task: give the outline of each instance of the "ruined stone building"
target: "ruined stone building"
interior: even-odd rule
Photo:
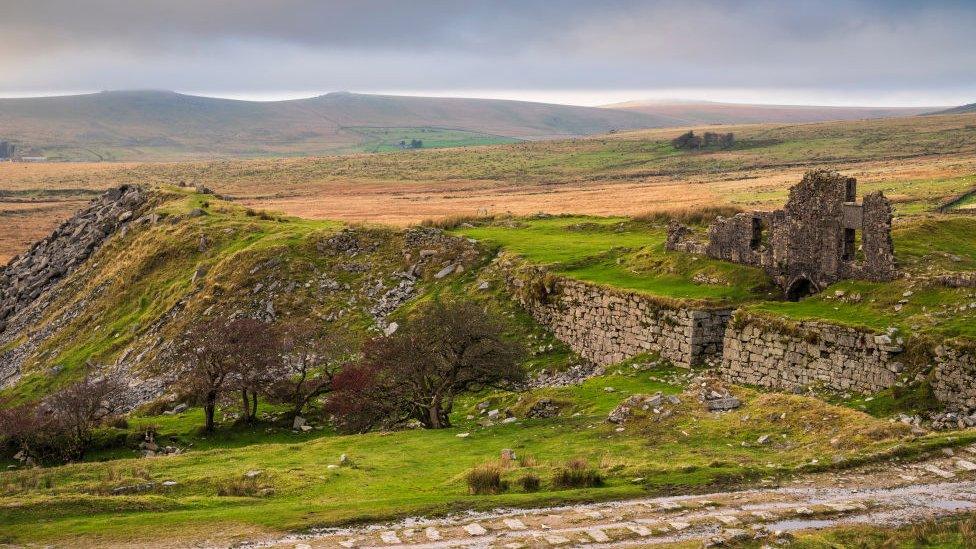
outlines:
[[[692,230],[674,221],[668,226],[667,250],[700,253],[710,257],[763,268],[783,290],[788,299],[795,300],[818,291],[838,280],[854,278],[880,281],[892,279],[896,275],[891,234],[892,211],[890,202],[880,191],[866,195],[859,204],[856,199],[856,180],[829,170],[816,170],[807,173],[800,183],[791,188],[789,198],[783,209],[767,212],[741,213],[729,218],[720,217],[708,227],[708,242],[697,241]]]

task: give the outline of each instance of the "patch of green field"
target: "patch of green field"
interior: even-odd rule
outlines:
[[[0,473],[0,488],[5,505],[0,507],[3,541],[15,543],[55,541],[70,544],[98,544],[159,538],[194,539],[283,531],[426,513],[629,497],[665,491],[713,489],[808,469],[813,460],[831,464],[835,455],[851,463],[879,458],[893,451],[908,453],[949,443],[945,435],[908,439],[906,427],[801,396],[760,394],[743,388],[736,391],[746,404],[741,410],[723,414],[706,413],[692,392],[684,393],[670,418],[638,417],[621,432],[604,420],[609,410],[631,393],[678,393],[685,388],[673,369],[638,372],[626,365],[579,386],[517,394],[502,392],[466,396],[457,404],[453,429],[340,436],[325,431],[303,438],[280,430],[246,434],[252,444],[192,448],[184,455],[147,459],[124,459]],[[496,459],[505,447],[530,460],[505,469],[504,477],[512,481],[529,471],[543,478],[543,490],[527,494],[516,488],[495,496],[469,496],[462,476],[470,467]],[[522,412],[530,401],[545,396],[566,404],[558,419],[520,419],[513,424],[482,425],[477,403],[485,399],[494,407]],[[603,488],[557,490],[548,481],[555,469],[577,455],[587,458],[608,480]],[[191,422],[202,420],[197,409],[181,415],[136,419],[134,429],[144,421],[155,421],[163,433],[177,432],[192,438]],[[264,495],[221,496],[228,488],[240,484],[247,470],[262,470],[253,487]],[[149,491],[112,496],[112,488],[155,482]],[[750,444],[761,434],[773,434],[774,444]],[[846,441],[843,447],[830,447],[827,432]],[[345,452],[353,466],[331,468]],[[956,434],[955,444],[970,443],[973,436]],[[160,486],[167,479],[178,483],[170,488]],[[770,419],[785,413],[789,420]]]
[[[521,142],[519,139],[468,131],[432,127],[402,128],[394,127],[390,128],[374,127],[348,127],[344,129],[363,135],[365,141],[356,148],[364,152],[384,152],[399,151],[404,148],[408,148],[412,140],[422,140],[422,148],[427,149],[504,144]],[[401,147],[400,142],[404,142],[408,147]]]
[[[721,302],[740,302],[769,296],[767,277],[758,269],[689,255],[664,252],[665,230],[662,226],[619,218],[565,216],[537,219],[503,220],[474,227],[457,229],[458,233],[518,255],[532,263],[548,266],[553,272],[581,280],[676,299]],[[695,276],[718,283],[695,281]]]

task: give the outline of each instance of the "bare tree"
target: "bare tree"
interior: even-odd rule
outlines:
[[[15,404],[11,398],[0,400],[0,443],[12,452],[25,459],[36,462],[48,457],[51,452],[51,436],[54,432],[54,417],[50,414],[37,402]]]
[[[190,393],[203,408],[205,415],[205,431],[212,432],[215,428],[214,418],[218,401],[229,385],[234,363],[228,358],[229,344],[226,338],[227,324],[220,320],[213,320],[195,326],[190,329],[179,351],[178,359],[183,363],[183,371],[180,379],[184,390]]]
[[[334,375],[352,358],[352,346],[347,335],[330,325],[318,325],[310,321],[292,321],[279,327],[281,337],[282,357],[273,379],[268,388],[268,394],[273,400],[290,405],[292,417],[300,416],[310,401],[332,390]]]
[[[281,340],[279,333],[272,325],[253,319],[243,318],[232,321],[225,326],[225,344],[227,348],[227,358],[230,362],[233,373],[232,382],[240,394],[242,406],[242,419],[249,424],[256,419],[259,394],[265,392],[274,380],[274,373],[279,370],[282,358],[280,354]]]
[[[523,350],[520,344],[505,337],[505,325],[501,318],[489,312],[474,302],[459,301],[455,302],[437,302],[424,306],[407,325],[390,337],[374,339],[365,346],[361,364],[340,374],[330,401],[333,410],[339,415],[401,419],[414,418],[428,428],[450,427],[449,417],[456,395],[463,391],[488,386],[504,386],[524,379],[525,374],[520,365]],[[358,418],[352,418],[351,425],[371,424]]]
[[[47,401],[63,440],[63,450],[67,460],[80,460],[91,445],[94,431],[103,421],[117,413],[120,408],[124,387],[114,375],[106,375],[99,377],[89,374],[81,380],[66,387],[53,394]]]

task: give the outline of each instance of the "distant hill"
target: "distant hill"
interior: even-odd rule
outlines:
[[[976,113],[976,103],[972,103],[935,112],[930,114],[957,114]]]
[[[276,155],[298,155],[398,149],[400,141],[422,140],[424,148],[509,142],[520,140],[568,137],[670,125],[669,119],[640,112],[503,100],[368,95],[340,92],[307,99],[269,102],[246,101],[201,97],[164,91],[120,91],[70,96],[0,99],[0,138],[15,143],[19,150],[56,159],[79,160],[170,159],[210,157],[246,157]]]
[[[637,112],[670,120],[673,125],[768,123],[802,123],[896,117],[917,115],[931,112],[939,107],[886,108],[880,107],[849,107],[747,104],[700,102],[678,102],[631,101],[630,102],[605,105],[604,108]]]

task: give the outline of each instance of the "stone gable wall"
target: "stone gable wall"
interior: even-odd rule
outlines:
[[[794,327],[767,321],[761,317],[751,317],[740,312],[729,324],[725,336],[721,374],[729,381],[783,390],[814,386],[839,391],[850,391],[858,393],[871,393],[890,387],[903,367],[896,356],[903,351],[889,336],[869,333],[846,327],[816,322],[800,322]]]

